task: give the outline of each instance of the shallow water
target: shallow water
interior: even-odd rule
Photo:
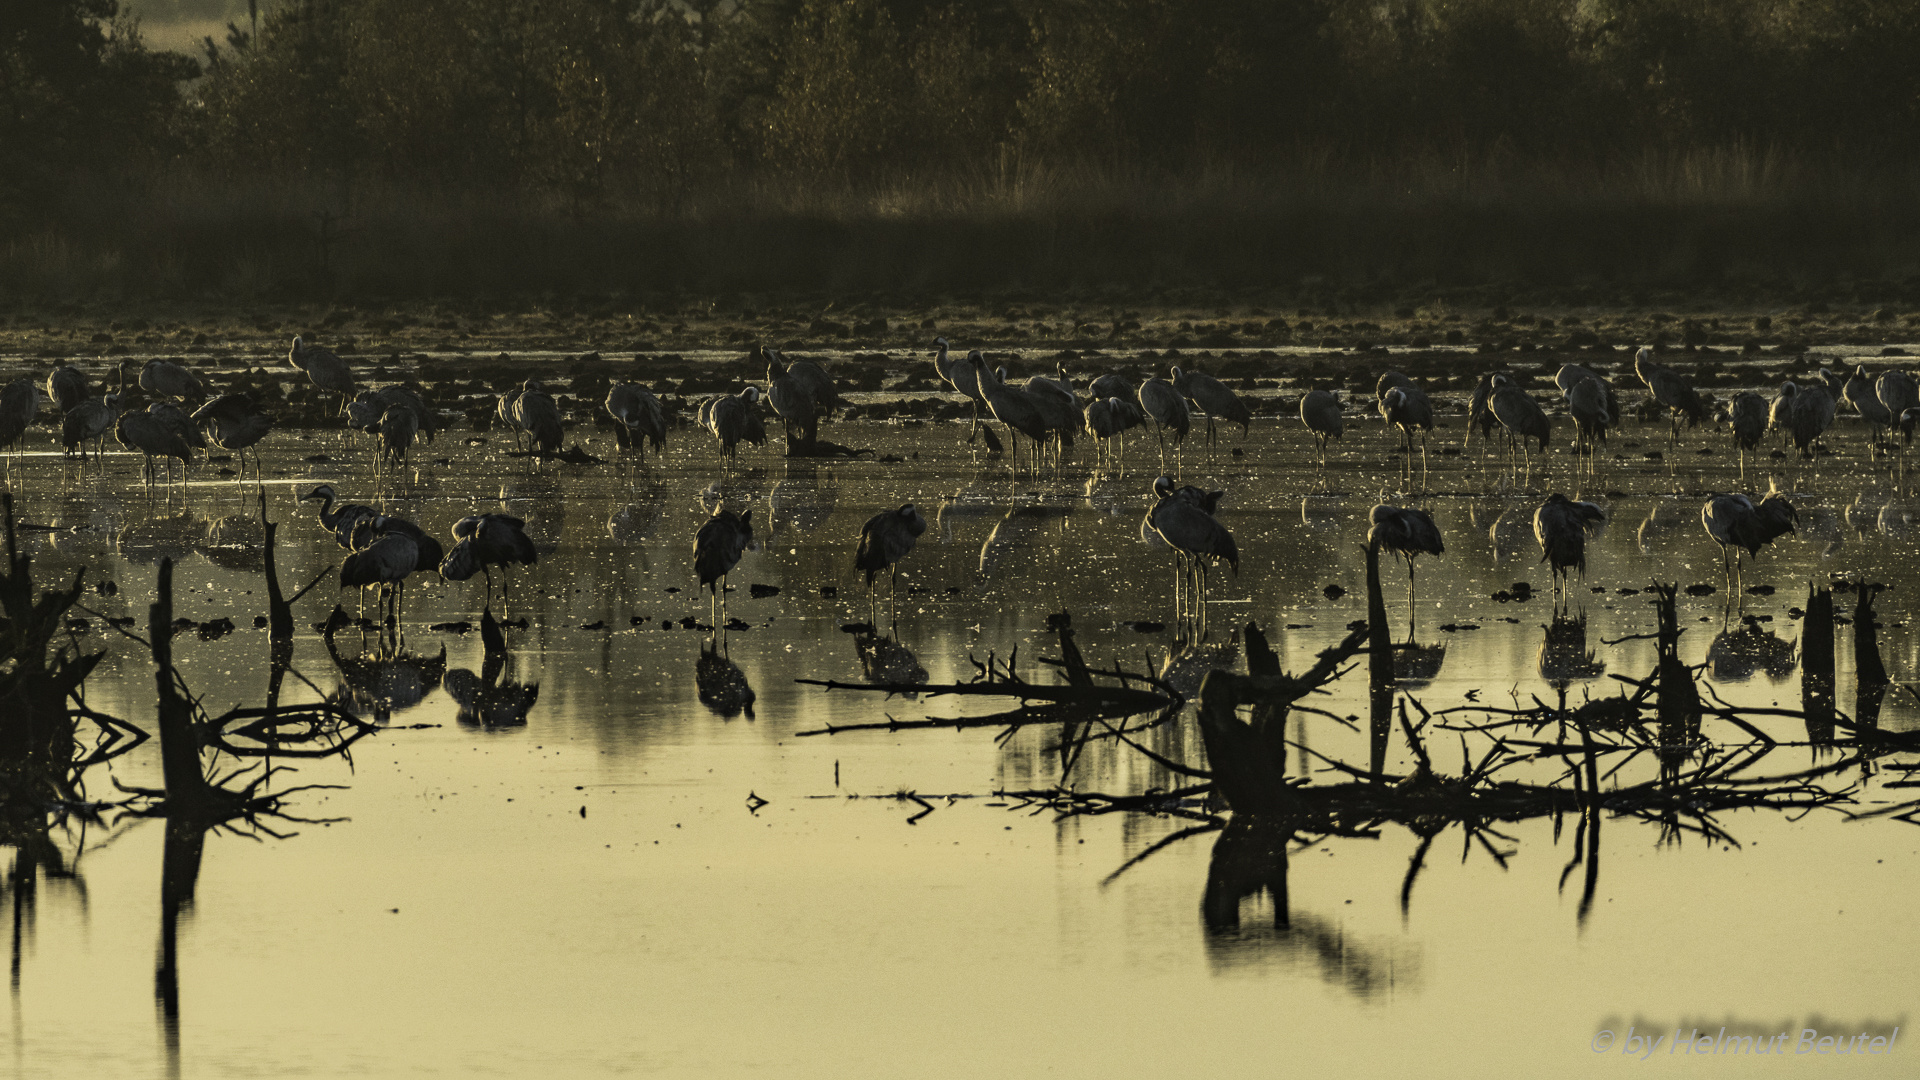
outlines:
[[[20,1075],[703,1075],[1166,1075],[1183,1068],[1465,1075],[1609,1072],[1626,1064],[1592,1045],[1598,1030],[1854,1031],[1904,1020],[1915,940],[1903,902],[1920,884],[1911,825],[1759,811],[1721,815],[1738,848],[1620,818],[1603,821],[1592,910],[1583,916],[1572,829],[1544,819],[1500,826],[1503,869],[1486,848],[1443,832],[1403,909],[1402,885],[1419,838],[1390,825],[1374,840],[1332,839],[1292,854],[1281,926],[1270,894],[1241,904],[1236,928],[1201,919],[1215,834],[1179,840],[1109,881],[1122,865],[1193,821],[1127,812],[1065,818],[995,793],[1065,783],[1114,794],[1180,786],[1184,779],[1111,741],[1089,744],[1065,778],[1053,732],[936,729],[805,734],[824,727],[989,712],[973,701],[832,692],[794,682],[924,670],[931,683],[966,681],[990,653],[1043,680],[1035,658],[1059,652],[1046,615],[1068,610],[1089,663],[1161,668],[1177,644],[1172,623],[1172,559],[1139,538],[1160,460],[1150,435],[1130,437],[1124,471],[1093,472],[1091,447],[1034,478],[969,453],[962,425],[849,423],[823,433],[900,461],[784,462],[770,446],[724,470],[706,441],[681,428],[662,464],[540,467],[450,430],[402,477],[375,482],[368,451],[331,432],[271,437],[265,476],[283,585],[296,589],[343,555],[295,497],[320,481],[443,533],[459,515],[497,509],[525,518],[543,558],[510,584],[507,670],[487,681],[478,633],[431,632],[432,624],[480,620],[483,582],[408,586],[402,658],[362,658],[360,633],[339,635],[337,661],[314,627],[341,596],[330,579],[295,608],[301,631],[283,701],[337,697],[386,727],[338,758],[304,762],[282,782],[339,785],[290,797],[290,839],[211,833],[178,937],[178,1024],[155,1004],[164,823],[56,832],[71,876],[9,878],[16,929],[11,1054]],[[1368,509],[1382,498],[1431,508],[1447,554],[1417,562],[1411,611],[1403,565],[1383,568],[1394,637],[1419,641],[1401,689],[1432,707],[1553,699],[1556,673],[1576,701],[1654,668],[1653,627],[1648,582],[1715,585],[1712,595],[1680,596],[1681,654],[1731,703],[1798,706],[1797,620],[1809,581],[1847,572],[1896,586],[1880,598],[1882,655],[1896,685],[1915,680],[1916,499],[1910,474],[1868,463],[1858,423],[1844,420],[1819,468],[1769,460],[1802,523],[1745,571],[1773,595],[1731,594],[1697,515],[1706,491],[1743,489],[1729,442],[1697,432],[1667,451],[1665,425],[1633,425],[1591,476],[1559,448],[1529,468],[1440,451],[1464,431],[1456,416],[1412,469],[1378,425],[1358,421],[1323,470],[1297,421],[1264,419],[1212,452],[1191,443],[1168,468],[1229,493],[1220,514],[1243,553],[1239,573],[1212,576],[1211,638],[1170,665],[1169,679],[1191,692],[1213,662],[1241,667],[1235,629],[1253,620],[1296,672],[1366,615],[1362,544]],[[159,558],[176,560],[176,615],[235,621],[230,637],[174,639],[184,678],[213,712],[263,698],[268,664],[252,483],[204,480],[149,496],[133,456],[109,455],[103,476],[41,452],[16,460],[10,480],[42,583],[82,568],[120,588],[87,604],[143,623]],[[1602,501],[1610,517],[1569,600],[1585,617],[1586,646],[1542,653],[1553,604],[1530,529],[1533,506],[1555,489]],[[931,525],[900,573],[896,641],[866,644],[841,629],[870,610],[850,557],[862,521],[911,500]],[[753,512],[759,544],[732,575],[727,611],[747,624],[710,655],[690,555],[709,492]],[[111,651],[86,688],[90,706],[142,723],[152,718],[152,669],[143,651],[93,621],[88,642]],[[1297,741],[1364,769],[1372,750],[1365,726],[1297,716]],[[1836,759],[1793,720],[1773,720],[1769,771],[1784,774]],[[152,744],[89,774],[93,798],[161,779]],[[1830,782],[1860,784],[1855,810],[1904,799],[1904,772],[1861,766]],[[1204,764],[1192,714],[1140,736],[1159,755]],[[1363,671],[1313,704],[1341,717],[1368,713]],[[1883,729],[1920,727],[1920,703],[1896,688],[1878,714]],[[1428,739],[1443,769],[1489,741],[1449,734]],[[1902,1040],[1893,1055],[1849,1060],[1863,1075],[1907,1075]],[[1851,635],[1840,628],[1838,700],[1853,708]],[[1387,771],[1409,772],[1413,756],[1397,732],[1383,748]],[[1748,736],[1709,720],[1708,738],[1730,747]],[[1697,1067],[1662,1048],[1647,1070]],[[538,684],[522,722],[504,702]],[[1305,750],[1293,767],[1338,780]],[[1656,771],[1644,760],[1621,770],[1621,784]],[[1522,580],[1534,597],[1500,602]]]

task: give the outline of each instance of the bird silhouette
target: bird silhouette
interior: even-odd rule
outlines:
[[[899,561],[912,551],[919,537],[926,531],[927,522],[913,504],[907,503],[895,510],[882,512],[871,517],[862,527],[854,561],[855,569],[864,572],[869,595],[871,620],[873,604],[873,585],[876,575],[883,571],[890,571],[890,614],[897,621],[897,578]]]
[[[694,565],[699,586],[710,588],[712,626],[716,631],[722,626],[721,617],[724,611],[723,593],[726,578],[752,543],[751,509],[738,513],[717,505],[712,515],[697,531],[694,546]]]
[[[1920,385],[1909,372],[1895,370],[1884,373],[1875,383],[1875,392],[1894,422],[1902,425],[1904,440],[1910,444],[1913,424],[1905,422],[1906,413],[1920,406]]]
[[[1414,558],[1423,554],[1437,557],[1445,552],[1442,537],[1430,513],[1423,510],[1379,504],[1370,511],[1370,528],[1365,541],[1370,548],[1387,551],[1403,558],[1407,564],[1409,617],[1411,623],[1414,592]]]
[[[200,379],[185,368],[169,361],[156,359],[146,362],[138,377],[138,386],[148,393],[191,405],[197,406],[205,400],[206,392]]]
[[[45,392],[48,399],[57,405],[64,415],[92,397],[92,388],[85,374],[70,364],[63,364],[48,375],[45,381]]]
[[[752,445],[765,445],[766,433],[757,411],[757,406],[763,395],[757,387],[747,386],[737,394],[716,396],[703,403],[701,411],[702,423],[718,442],[724,457],[730,460],[737,460],[737,445],[744,440]]]
[[[1324,465],[1328,441],[1342,438],[1344,427],[1343,408],[1336,393],[1324,390],[1311,390],[1301,398],[1299,409],[1300,419],[1316,440],[1320,464]]]
[[[1756,558],[1759,550],[1781,535],[1796,531],[1798,516],[1796,509],[1785,497],[1771,493],[1756,504],[1747,494],[1713,494],[1703,506],[1701,516],[1703,527],[1723,552],[1723,567],[1730,583],[1743,581],[1743,567],[1737,549],[1745,549],[1748,558]]]
[[[935,351],[933,363],[939,377],[953,389],[967,397],[970,403],[971,413],[968,441],[972,441],[979,424],[979,410],[984,401],[980,386],[979,371],[971,363],[972,353],[964,358],[951,358],[949,343],[944,337],[935,337],[933,344]]]
[[[1742,476],[1747,456],[1755,452],[1765,433],[1768,423],[1769,408],[1765,398],[1753,391],[1742,391],[1734,396],[1727,406],[1727,418],[1735,440]]]
[[[1154,423],[1161,450],[1161,466],[1165,468],[1165,432],[1172,431],[1172,444],[1178,449],[1182,445],[1191,427],[1191,414],[1183,396],[1167,381],[1157,378],[1150,378],[1140,383],[1136,398],[1142,410]]]
[[[1612,401],[1611,388],[1596,377],[1584,377],[1565,389],[1564,394],[1569,413],[1574,420],[1577,443],[1590,457],[1597,447],[1606,442],[1607,432],[1618,418],[1617,407]]]
[[[349,365],[333,351],[320,346],[307,344],[299,335],[292,340],[288,356],[290,365],[306,374],[312,386],[321,391],[339,393],[341,400],[337,415],[346,413],[348,400],[355,394],[356,386]]]
[[[1815,442],[1832,426],[1837,410],[1835,400],[1823,382],[1812,380],[1803,385],[1791,380],[1783,384],[1772,411],[1773,422],[1780,426],[1804,459],[1812,460],[1815,454]]]
[[[1843,386],[1840,401],[1854,410],[1868,426],[1870,442],[1877,442],[1882,432],[1891,428],[1896,416],[1878,396],[1876,380],[1869,378],[1865,366],[1860,364]]]
[[[557,456],[560,452],[564,438],[560,413],[552,398],[544,393],[538,380],[528,379],[522,385],[521,392],[511,406],[514,423],[529,435],[532,452],[542,457]]]
[[[98,399],[90,398],[80,402],[65,412],[62,418],[62,444],[69,455],[89,442],[96,443],[96,457],[98,446],[113,429],[118,416],[119,394],[110,394]]]
[[[524,519],[502,513],[468,515],[456,521],[450,529],[456,543],[440,562],[438,569],[442,579],[450,581],[467,581],[476,573],[481,573],[487,581],[485,608],[490,611],[491,593],[491,567],[498,566],[506,572],[514,565],[534,565],[538,559],[537,550],[526,532]]]
[[[1687,379],[1672,368],[1654,361],[1651,347],[1642,347],[1636,352],[1635,373],[1657,403],[1668,411],[1671,421],[1671,441],[1677,443],[1682,420],[1690,428],[1710,418],[1711,402],[1698,393]]]
[[[1136,404],[1122,397],[1113,396],[1088,402],[1083,412],[1084,426],[1087,433],[1095,438],[1098,447],[1110,461],[1124,455],[1124,432],[1145,422],[1144,416]]]
[[[1495,388],[1489,398],[1488,407],[1498,421],[1521,446],[1529,463],[1533,448],[1529,441],[1537,442],[1539,451],[1544,452],[1548,445],[1551,432],[1551,420],[1540,405],[1522,389],[1508,381],[1506,376],[1499,375],[1494,378]]]
[[[272,418],[261,412],[246,393],[220,395],[210,400],[191,415],[190,421],[218,447],[237,454],[243,480],[246,463],[246,449],[255,448],[255,471],[257,483],[261,476],[257,447],[274,425]]]
[[[1156,501],[1145,518],[1143,531],[1152,534],[1174,551],[1176,562],[1175,608],[1177,620],[1190,620],[1196,631],[1203,634],[1206,628],[1206,571],[1211,562],[1225,561],[1237,576],[1239,553],[1231,533],[1213,517],[1224,491],[1206,491],[1188,484],[1177,487],[1170,476],[1162,475],[1153,484]]]
[[[1584,581],[1586,571],[1586,542],[1592,531],[1605,521],[1605,512],[1599,505],[1591,502],[1570,500],[1556,491],[1536,510],[1533,520],[1534,535],[1542,551],[1542,561],[1548,564],[1556,594],[1563,594],[1570,573],[1576,571]]]
[[[301,501],[321,501],[317,514],[320,525],[334,536],[338,545],[351,551],[354,547],[354,530],[361,520],[377,516],[378,512],[373,507],[361,504],[343,502],[336,508],[337,493],[331,484],[320,484],[301,497]]]
[[[646,444],[650,443],[656,454],[663,453],[666,443],[667,423],[664,409],[658,397],[645,387],[624,382],[610,387],[603,406],[615,421],[616,441],[622,450],[637,449],[644,465]]]
[[[1252,415],[1251,409],[1237,394],[1212,375],[1197,371],[1188,372],[1177,366],[1171,369],[1171,381],[1175,389],[1207,415],[1208,443],[1216,442],[1215,419],[1241,425],[1243,438],[1248,434]]]
[[[1399,428],[1403,435],[1403,452],[1411,455],[1413,434],[1417,429],[1420,433],[1424,460],[1426,447],[1426,434],[1434,429],[1434,412],[1429,398],[1423,389],[1408,381],[1385,386],[1378,399],[1378,409],[1385,422],[1390,426]]]
[[[11,475],[12,460],[39,410],[42,393],[31,378],[19,378],[0,388],[0,447],[10,451],[8,470]]]
[[[116,421],[114,429],[116,440],[125,448],[141,452],[144,457],[144,473],[149,487],[154,481],[154,458],[165,458],[168,463],[168,483],[172,482],[171,461],[176,458],[182,462],[183,480],[194,449],[175,427],[157,418],[149,411],[123,413]]]
[[[1005,427],[1012,445],[1012,459],[1018,461],[1019,435],[1027,436],[1033,448],[1033,461],[1037,470],[1039,446],[1046,437],[1048,430],[1045,420],[1029,396],[1008,386],[997,372],[988,371],[983,356],[977,351],[969,353],[968,362],[975,372],[983,400],[992,416]]]

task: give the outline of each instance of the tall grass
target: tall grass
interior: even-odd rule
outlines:
[[[322,178],[225,175],[179,167],[76,184],[51,222],[0,244],[0,292],[18,297],[180,297],[350,299],[655,293],[790,292],[918,294],[1012,290],[1288,289],[1363,286],[1377,291],[1491,284],[1612,289],[1791,289],[1811,281],[1866,280],[1897,287],[1920,271],[1920,173],[1856,170],[1843,163],[1737,145],[1596,161],[1542,163],[1497,155],[1417,155],[1375,160],[1329,147],[1303,147],[1261,167],[1199,161],[1179,171],[1008,155],[969,168],[893,175],[861,184],[825,184],[778,176],[713,176],[679,191],[613,191],[591,206],[497,190]],[[321,215],[331,215],[338,238],[323,246]]]

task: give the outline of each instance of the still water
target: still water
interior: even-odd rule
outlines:
[[[407,590],[399,656],[349,628],[328,645],[316,628],[336,601],[357,608],[330,577],[295,607],[300,632],[282,701],[339,700],[383,727],[340,757],[296,762],[278,783],[330,785],[291,795],[273,835],[214,830],[176,921],[177,1020],[157,1001],[166,823],[107,815],[107,826],[54,828],[59,872],[36,871],[17,848],[7,887],[14,957],[6,1059],[18,1076],[1174,1075],[1199,1068],[1251,1075],[1525,1075],[1811,1068],[1803,1063],[1698,1062],[1671,1034],[1883,1033],[1909,1016],[1920,833],[1901,821],[1757,810],[1717,815],[1736,847],[1624,817],[1602,823],[1591,909],[1583,917],[1573,829],[1546,818],[1501,824],[1491,846],[1443,831],[1406,892],[1418,836],[1389,824],[1373,839],[1327,839],[1291,853],[1282,896],[1264,892],[1210,925],[1200,912],[1217,833],[1182,839],[1111,875],[1194,820],[1145,812],[1064,817],[999,793],[1054,786],[1126,795],[1190,782],[1112,740],[1090,743],[1064,776],[1056,729],[816,730],[993,711],[977,701],[826,691],[795,679],[967,682],[990,654],[1050,682],[1034,658],[1059,654],[1047,614],[1068,610],[1089,664],[1160,670],[1175,648],[1172,558],[1140,540],[1160,460],[1151,433],[1130,435],[1124,468],[1094,472],[1091,450],[1033,477],[967,449],[964,424],[829,423],[825,435],[889,460],[785,462],[773,443],[724,470],[707,439],[682,427],[660,463],[544,467],[507,454],[508,439],[449,430],[402,476],[375,479],[371,450],[334,432],[278,432],[265,443],[267,510],[280,523],[279,578],[291,591],[344,556],[298,496],[320,482],[440,533],[466,513],[501,510],[525,519],[542,559],[508,586],[509,661],[487,672],[479,635],[429,627],[480,620],[485,584],[416,579]],[[1219,513],[1243,553],[1238,574],[1212,575],[1211,636],[1167,669],[1189,694],[1212,664],[1243,668],[1236,629],[1254,621],[1296,672],[1366,615],[1362,549],[1368,510],[1381,498],[1431,509],[1448,550],[1417,564],[1410,609],[1404,564],[1383,567],[1393,635],[1429,646],[1400,688],[1433,709],[1554,699],[1541,663],[1553,606],[1530,521],[1550,490],[1600,501],[1610,515],[1568,604],[1586,617],[1586,646],[1553,671],[1574,702],[1654,670],[1649,581],[1717,587],[1680,597],[1681,656],[1729,703],[1798,708],[1796,608],[1834,573],[1882,582],[1880,648],[1895,684],[1878,717],[1883,730],[1913,731],[1920,507],[1909,472],[1867,460],[1864,430],[1845,419],[1820,467],[1764,460],[1801,522],[1746,570],[1770,595],[1731,594],[1698,515],[1707,491],[1767,489],[1759,465],[1741,482],[1730,442],[1698,432],[1666,454],[1666,425],[1631,425],[1591,474],[1559,447],[1527,468],[1458,453],[1459,416],[1410,468],[1377,422],[1355,422],[1324,470],[1297,420],[1265,418],[1211,452],[1192,442],[1167,469],[1228,494]],[[210,476],[149,496],[133,455],[109,455],[103,476],[42,452],[15,461],[10,480],[42,585],[80,569],[119,588],[84,600],[101,615],[145,617],[159,559],[174,558],[177,616],[234,620],[232,635],[174,639],[183,677],[212,713],[263,699],[268,657],[254,487]],[[870,611],[851,557],[862,521],[911,500],[931,526],[903,565],[892,641],[842,631]],[[707,594],[695,592],[690,541],[715,499],[752,513],[758,541],[731,577],[727,612],[748,625],[709,646]],[[144,650],[91,618],[86,644],[110,652],[85,689],[91,707],[144,724],[153,718],[153,668]],[[1297,772],[1339,781],[1314,753],[1366,768],[1366,725],[1296,714]],[[1908,753],[1825,778],[1859,812],[1905,800]],[[1763,773],[1785,775],[1840,759],[1777,716]],[[92,799],[161,782],[151,743],[88,774]],[[1205,766],[1191,711],[1139,738],[1171,761]],[[1430,731],[1436,767],[1456,774],[1488,737]],[[1364,670],[1311,703],[1340,718],[1367,714]],[[1905,1029],[1888,1055],[1849,1057],[1850,1075],[1912,1075]],[[1840,628],[1838,701],[1853,711],[1851,634]],[[1625,1058],[1628,1027],[1667,1038],[1645,1063]],[[1747,734],[1709,719],[1708,740],[1744,746]],[[1411,771],[1407,742],[1394,735],[1386,770]],[[1646,779],[1642,760],[1613,782]]]

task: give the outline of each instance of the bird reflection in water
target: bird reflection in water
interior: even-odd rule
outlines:
[[[235,514],[214,519],[206,523],[204,532],[195,547],[209,562],[227,569],[249,572],[260,572],[264,567],[264,529],[257,515]]]
[[[658,482],[638,484],[634,490],[635,500],[614,511],[609,517],[607,524],[608,537],[622,546],[637,547],[652,539],[665,516],[669,497],[666,484]]]
[[[324,636],[328,650],[341,676],[341,685],[327,698],[330,702],[361,716],[371,715],[377,723],[388,724],[394,714],[414,707],[443,682],[446,671],[446,654],[444,645],[436,657],[426,657],[408,652],[397,642],[382,635],[374,651],[344,657],[336,644],[335,632],[346,619],[337,607]]]
[[[130,561],[146,565],[156,564],[165,558],[181,562],[202,543],[209,525],[205,518],[186,510],[163,514],[147,513],[130,517],[115,537],[116,551]]]
[[[890,636],[879,636],[870,630],[855,637],[854,642],[859,658],[863,675],[868,682],[895,685],[924,685],[930,674],[910,649]],[[906,692],[901,695],[909,700],[917,700],[917,694]]]
[[[703,646],[694,671],[699,702],[721,718],[731,719],[744,713],[747,719],[755,719],[754,706],[756,695],[742,670],[727,657],[722,640],[709,639]]]
[[[1770,681],[1778,682],[1793,674],[1797,663],[1796,645],[1777,636],[1757,616],[1744,616],[1737,628],[1724,629],[1709,643],[1706,660],[1708,677],[1717,682],[1740,682],[1750,678],[1758,671],[1764,671]]]
[[[1538,651],[1537,666],[1541,678],[1563,694],[1572,682],[1596,679],[1605,674],[1606,665],[1588,645],[1587,618],[1584,611],[1578,614],[1556,613],[1549,625],[1543,627],[1544,636]]]
[[[1395,644],[1393,651],[1393,670],[1396,685],[1403,689],[1416,689],[1426,686],[1438,675],[1444,664],[1448,647],[1445,643],[1425,644],[1409,639],[1406,643]]]
[[[526,684],[505,677],[507,666],[505,653],[490,653],[486,657],[480,674],[465,668],[448,670],[442,679],[441,686],[457,706],[456,721],[463,726],[491,729],[522,726],[526,724],[529,712],[539,699],[539,683]]]
[[[1201,906],[1208,962],[1216,975],[1275,963],[1312,964],[1322,979],[1366,1000],[1418,982],[1418,958],[1367,946],[1351,939],[1336,920],[1291,911],[1288,884],[1290,831],[1237,819],[1226,826],[1214,845]]]

